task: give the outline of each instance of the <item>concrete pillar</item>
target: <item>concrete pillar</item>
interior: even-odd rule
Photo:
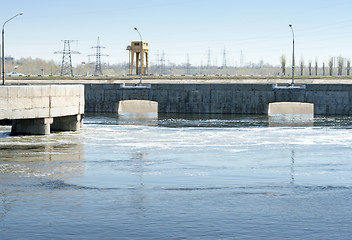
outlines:
[[[272,103],[269,103],[268,111],[268,115],[314,115],[314,104],[310,103],[300,102],[276,102]]]
[[[55,117],[51,126],[51,130],[56,131],[78,131],[81,129],[83,122],[83,116],[80,114],[76,114],[78,115],[67,116],[59,117]]]
[[[50,125],[53,121],[53,118],[39,118],[35,119],[21,119],[13,120],[12,123],[11,135],[46,135],[50,134]]]
[[[118,106],[118,114],[129,113],[158,113],[158,102],[145,100],[122,100],[124,101],[119,101]]]
[[[314,126],[314,104],[310,103],[298,102],[276,102],[274,103],[270,103],[268,108],[269,122],[269,126],[274,127],[296,127],[300,126],[303,127]]]

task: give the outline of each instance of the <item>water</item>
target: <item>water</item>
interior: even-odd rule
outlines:
[[[76,133],[55,133],[48,136],[9,136],[10,127],[0,126],[0,239],[224,239],[352,239],[352,231],[350,224],[352,220],[352,126],[350,117],[320,117],[277,122],[265,116],[215,115],[204,116],[194,115],[163,115],[156,119],[119,119],[115,115],[87,116],[83,131]]]

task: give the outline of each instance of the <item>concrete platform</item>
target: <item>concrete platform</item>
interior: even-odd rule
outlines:
[[[12,129],[11,134],[15,135],[22,134],[36,134],[41,135],[49,134],[51,130],[66,131],[75,131],[79,130],[82,124],[83,118],[85,101],[84,96],[84,85],[42,85],[38,86],[32,85],[30,86],[4,86],[0,87],[0,120],[8,119],[12,120]],[[53,127],[49,128],[52,123]]]

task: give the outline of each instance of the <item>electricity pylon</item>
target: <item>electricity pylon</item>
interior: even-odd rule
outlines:
[[[97,45],[98,46],[94,46],[90,48],[94,48],[98,49],[96,51],[95,57],[96,56],[95,68],[94,75],[95,76],[103,75],[101,65],[101,56],[108,56],[110,55],[102,54],[101,52],[101,48],[106,48],[101,46],[100,45],[100,41],[98,36]],[[90,54],[92,55],[87,55],[90,56],[94,56],[94,54]]]
[[[207,64],[206,68],[210,68],[211,66],[211,59],[210,61],[211,57],[211,52],[209,48],[207,52],[208,57]]]
[[[53,53],[56,54],[63,54],[61,68],[61,72],[60,76],[64,76],[69,75],[73,77],[72,63],[71,54],[80,54],[79,52],[75,51],[71,51],[70,47],[70,43],[76,40],[62,40],[64,43],[64,47],[63,51],[58,51]]]
[[[224,47],[223,54],[223,61],[222,68],[227,68],[226,55],[226,50]]]

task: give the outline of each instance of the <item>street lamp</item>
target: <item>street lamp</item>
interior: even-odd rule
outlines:
[[[143,51],[143,44],[142,37],[140,33],[136,27],[134,29],[136,30],[140,37],[141,45],[140,61],[140,69],[139,73],[140,77],[140,81],[139,85],[142,86],[142,63],[143,65],[142,59],[143,55],[142,57]]]
[[[291,28],[293,39],[293,47],[292,62],[292,79],[291,86],[294,86],[294,77],[295,65],[294,50],[294,33],[292,25],[293,24],[289,24],[290,29]]]
[[[21,15],[25,14],[23,12],[16,14],[16,15],[9,19],[5,22],[4,23],[2,29],[2,85],[5,85],[5,62],[4,45],[4,30],[5,24],[16,17],[20,15]]]

